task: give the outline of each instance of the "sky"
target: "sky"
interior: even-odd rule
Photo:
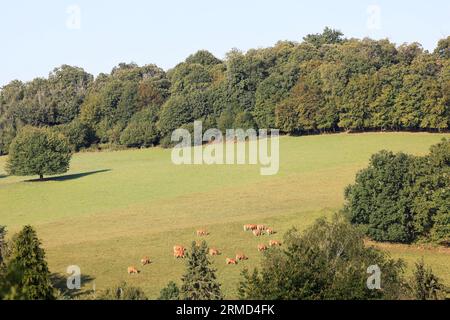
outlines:
[[[307,0],[162,0],[157,1],[147,0],[38,0],[1,0],[0,5],[0,87],[15,79],[27,81],[37,77],[46,77],[50,71],[63,64],[76,65],[95,75],[101,72],[108,72],[120,62],[135,62],[141,65],[154,63],[166,70],[174,66],[199,49],[207,49],[221,59],[232,47],[243,50],[271,46],[280,40],[301,41],[306,34],[321,32],[325,26],[341,30],[346,37],[370,37],[376,39],[387,38],[398,44],[418,41],[425,49],[433,51],[439,39],[450,36],[450,0]]]

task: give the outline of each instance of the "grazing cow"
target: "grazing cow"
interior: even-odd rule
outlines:
[[[216,256],[220,254],[219,252],[220,251],[214,248],[210,248],[209,250],[209,254],[212,256]]]
[[[265,230],[268,235],[274,234],[276,232],[271,228],[266,228],[266,230]]]
[[[270,240],[269,242],[269,246],[273,247],[274,246],[281,246],[281,242],[276,240]]]
[[[206,231],[207,230],[202,229],[196,231],[197,236],[206,236],[210,234]]]
[[[248,258],[245,254],[241,253],[237,253],[239,254],[236,254],[236,260],[248,260]]]
[[[255,224],[247,224],[245,225],[244,226],[244,231],[255,230],[257,229],[257,225]]]
[[[129,266],[127,270],[128,272],[128,274],[137,274],[140,272],[133,266]]]
[[[146,256],[141,259],[141,264],[144,266],[151,263],[150,259]]]
[[[257,229],[253,230],[253,232],[252,232],[254,236],[261,236],[262,232],[259,230],[255,230]]]
[[[173,248],[174,257],[177,258],[184,258],[185,254],[185,249],[184,247],[179,245],[175,245]]]
[[[237,260],[235,259],[230,258],[226,258],[226,264],[228,265],[232,264],[236,265],[237,264]]]
[[[263,251],[267,250],[267,246],[264,244],[259,244],[258,247],[258,251],[262,252]]]
[[[266,226],[261,224],[259,225],[257,225],[257,230],[264,231],[266,228]]]

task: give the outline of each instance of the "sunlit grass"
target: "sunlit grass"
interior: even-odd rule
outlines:
[[[52,272],[64,273],[67,266],[74,264],[81,266],[82,273],[94,277],[96,289],[101,289],[123,280],[142,287],[154,299],[169,280],[179,280],[185,264],[172,258],[172,245],[177,244],[189,245],[192,240],[198,240],[194,233],[197,228],[206,228],[212,234],[205,238],[210,245],[221,249],[223,255],[213,258],[221,282],[228,297],[234,297],[241,268],[256,266],[260,256],[255,248],[260,241],[268,242],[269,236],[258,239],[242,231],[242,223],[264,223],[273,226],[278,232],[273,238],[281,238],[283,233],[293,226],[302,229],[311,224],[317,217],[330,215],[342,206],[344,187],[352,182],[357,171],[367,165],[370,155],[382,149],[419,154],[425,154],[431,145],[450,135],[419,133],[366,133],[295,137],[282,137],[280,143],[280,172],[274,176],[260,176],[259,165],[206,165],[176,166],[171,163],[171,151],[158,148],[96,153],[79,153],[73,156],[70,172],[58,179],[42,182],[26,182],[34,177],[4,177],[5,156],[0,158],[0,224],[7,225],[11,234],[25,224],[35,225],[43,242]],[[432,265],[438,275],[450,285],[449,254],[431,250],[424,252],[413,247],[387,248],[396,257],[403,257],[411,264],[423,255],[426,262]],[[143,255],[148,255],[155,263],[145,267],[139,275],[129,277],[126,272],[128,265],[137,265]],[[225,266],[225,257],[234,255],[238,251],[244,251],[251,259],[236,266]],[[92,282],[86,284],[86,289],[92,288]]]

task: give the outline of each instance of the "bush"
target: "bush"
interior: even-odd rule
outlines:
[[[439,278],[433,274],[432,268],[426,268],[423,259],[415,264],[415,269],[412,277],[410,281],[411,296],[415,299],[420,300],[440,300],[445,298],[445,288],[440,282]]]
[[[98,300],[148,300],[144,293],[140,288],[136,287],[130,286],[125,282],[121,282],[121,283],[111,288],[106,289],[105,292],[99,295]]]
[[[129,147],[147,147],[155,145],[158,141],[159,137],[159,134],[155,124],[157,117],[155,116],[155,112],[150,107],[139,112],[133,116],[128,125],[122,133],[120,137],[120,143]]]
[[[366,247],[363,240],[363,236],[357,229],[353,227],[341,216],[336,216],[329,222],[321,218],[302,234],[293,229],[285,235],[284,249],[272,248],[267,251],[261,264],[260,271],[254,270],[251,274],[244,270],[238,290],[239,298],[244,299],[296,300],[303,299],[313,300],[332,299],[396,299],[402,295],[402,275],[404,266],[402,261],[390,259],[386,253],[372,247]],[[368,273],[366,268],[375,264],[381,269],[381,290],[369,290],[367,286]]]
[[[174,281],[170,281],[167,286],[160,291],[160,298],[159,296],[158,300],[179,300],[180,298],[180,290]]]
[[[56,131],[61,133],[68,139],[68,143],[70,147],[73,152],[77,152],[84,148],[86,148],[93,144],[97,139],[94,130],[87,124],[77,119],[68,124],[55,127]]]

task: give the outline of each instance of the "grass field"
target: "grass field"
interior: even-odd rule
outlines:
[[[72,159],[70,173],[44,182],[25,181],[30,178],[8,177],[4,171],[5,157],[0,157],[0,224],[7,226],[11,234],[27,223],[35,226],[46,250],[51,272],[64,274],[68,265],[79,265],[83,274],[93,280],[85,283],[85,289],[101,289],[123,280],[143,288],[151,298],[156,298],[160,290],[170,280],[178,281],[184,269],[184,261],[173,259],[172,248],[175,243],[189,246],[192,240],[199,240],[194,234],[197,228],[206,228],[211,234],[206,239],[209,245],[219,248],[224,254],[213,258],[219,279],[228,298],[234,298],[240,271],[246,266],[251,267],[257,264],[260,256],[256,249],[258,243],[269,240],[268,235],[259,240],[241,230],[244,223],[265,223],[279,232],[270,239],[281,239],[284,232],[293,226],[303,230],[320,216],[328,216],[343,206],[343,188],[354,181],[355,172],[367,165],[370,155],[382,149],[425,155],[431,145],[450,135],[421,133],[365,133],[294,137],[282,137],[280,143],[280,172],[274,176],[260,176],[258,165],[175,166],[170,161],[170,151],[159,148],[96,153],[77,153]],[[450,253],[444,250],[418,248],[414,246],[382,246],[396,257],[402,257],[410,264],[422,257],[446,283],[450,285]],[[138,265],[140,258],[147,254],[154,263],[142,269],[140,275],[130,276],[126,273],[128,265]],[[234,256],[237,251],[245,252],[251,259],[236,266],[225,266],[225,257]]]

